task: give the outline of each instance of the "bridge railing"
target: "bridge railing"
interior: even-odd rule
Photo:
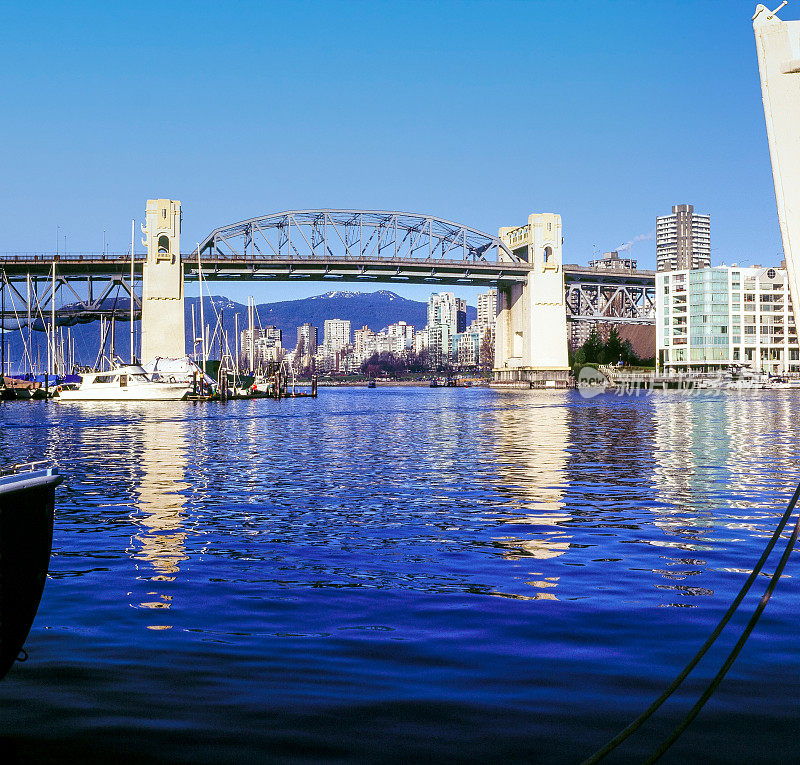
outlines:
[[[380,265],[449,266],[468,270],[472,268],[521,272],[527,271],[530,267],[527,263],[499,261],[466,261],[462,259],[444,259],[440,257],[373,257],[353,255],[324,256],[302,253],[281,256],[256,254],[250,252],[246,255],[239,253],[234,253],[206,250],[201,256],[200,261],[205,267],[220,263],[243,264],[268,264],[272,265],[293,264],[307,265],[311,263],[328,264],[332,265],[345,263],[350,264]],[[182,261],[187,267],[197,263],[197,253],[181,254]]]
[[[82,262],[112,262],[117,263],[121,261],[130,262],[130,253],[103,253],[99,252],[67,253],[35,253],[7,252],[0,254],[0,264],[7,263],[23,263]],[[138,262],[146,260],[146,254],[142,253],[134,254],[134,260]]]

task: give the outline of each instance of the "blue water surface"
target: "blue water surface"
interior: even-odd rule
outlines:
[[[57,460],[66,480],[58,490],[51,574],[26,648],[31,658],[0,681],[0,747],[19,762],[216,763],[327,761],[578,762],[626,725],[658,695],[704,640],[737,592],[765,545],[800,477],[797,430],[800,396],[792,391],[694,394],[667,391],[641,397],[605,395],[586,400],[577,393],[381,387],[321,390],[317,400],[137,404],[16,402],[0,405],[0,463],[46,458]],[[795,552],[759,625],[722,685],[664,762],[770,762],[799,760],[798,560]],[[608,761],[640,762],[691,706],[734,642],[775,567],[776,554],[727,632],[677,695]]]

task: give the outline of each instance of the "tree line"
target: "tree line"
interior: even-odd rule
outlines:
[[[583,345],[570,354],[570,362],[572,367],[587,364],[620,364],[635,366],[654,366],[655,358],[646,359],[640,358],[635,352],[630,340],[621,338],[616,327],[612,327],[605,342],[596,327],[592,326],[589,337]]]

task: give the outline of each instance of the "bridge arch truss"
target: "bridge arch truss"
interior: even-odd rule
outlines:
[[[249,219],[213,230],[199,246],[201,258],[213,260],[250,260],[321,259],[340,260],[445,262],[478,265],[502,262],[521,263],[499,238],[473,228],[432,216],[404,212],[320,209],[289,211]]]

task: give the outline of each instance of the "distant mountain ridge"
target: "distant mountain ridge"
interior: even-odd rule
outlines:
[[[387,289],[369,293],[337,290],[310,297],[255,305],[257,326],[274,325],[281,330],[283,346],[289,349],[295,347],[297,327],[307,321],[317,327],[319,342],[323,340],[324,319],[350,319],[352,331],[366,326],[377,332],[399,321],[405,321],[419,330],[427,324],[427,303],[407,299]],[[238,330],[245,330],[248,324],[247,306],[219,295],[204,298],[204,320],[212,333],[217,323],[215,310],[220,314],[232,348],[238,319]],[[78,364],[94,364],[99,344],[99,322],[72,326]],[[120,313],[120,320],[117,324],[115,342],[116,354],[125,360],[129,357],[129,334],[125,312],[128,308],[128,299],[118,299],[115,304]],[[199,297],[185,297],[185,305],[187,350],[191,351],[193,343],[193,329],[200,336],[199,309]],[[23,343],[19,332],[7,332],[8,344],[14,370],[23,354]],[[46,358],[44,332],[34,332],[34,360],[38,343],[41,360]],[[467,323],[476,318],[477,310],[474,306],[467,306]],[[110,297],[106,302],[111,306],[115,301]],[[136,325],[137,337],[139,332],[139,321]],[[194,309],[194,328],[192,321]]]

